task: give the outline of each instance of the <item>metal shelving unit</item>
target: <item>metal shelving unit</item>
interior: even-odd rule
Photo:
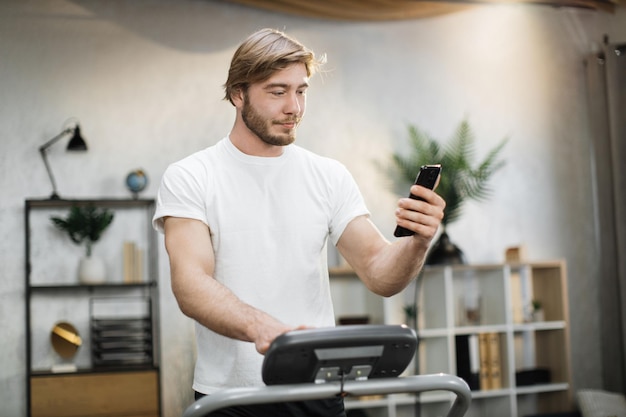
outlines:
[[[143,415],[157,417],[161,415],[159,312],[157,246],[156,232],[152,229],[151,221],[156,201],[148,199],[26,199],[25,204],[25,287],[27,416],[66,416],[79,414],[85,416],[102,414],[102,406],[112,413],[112,406],[117,415]],[[151,356],[145,363],[125,365],[103,366],[94,365],[92,356],[91,301],[98,298],[110,300],[146,299],[145,318],[151,322],[149,351]],[[115,211],[115,219],[93,250],[102,249],[108,272],[106,281],[98,284],[79,283],[74,270],[82,249],[72,244],[66,237],[61,238],[49,220],[50,216],[66,213],[72,206],[106,208]],[[51,365],[60,360],[51,349],[49,341],[51,324],[63,320],[74,321],[83,341],[75,360],[76,370],[58,371]],[[145,256],[142,265],[142,276],[140,282],[124,282],[122,242],[129,239],[142,246]],[[122,316],[126,313],[122,307],[116,312]]]

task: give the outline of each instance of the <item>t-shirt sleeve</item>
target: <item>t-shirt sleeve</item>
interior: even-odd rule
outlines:
[[[367,208],[361,193],[355,180],[345,166],[338,164],[335,179],[337,180],[333,191],[333,212],[331,217],[330,230],[330,239],[335,246],[347,226],[354,218],[364,215],[369,216],[370,214]]]
[[[199,220],[208,225],[208,221],[206,216],[205,203],[207,197],[205,187],[202,186],[198,180],[200,177],[199,173],[193,173],[191,170],[199,168],[189,164],[192,168],[184,167],[180,164],[176,163],[169,166],[163,175],[157,196],[157,201],[155,213],[152,220],[153,227],[159,232],[163,233],[163,221],[165,217],[177,217],[194,219]]]

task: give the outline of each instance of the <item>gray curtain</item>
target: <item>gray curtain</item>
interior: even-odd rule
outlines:
[[[626,392],[626,44],[614,45],[606,43],[601,52],[595,54],[586,61],[592,143],[592,155],[594,166],[595,199],[598,253],[598,280],[601,309],[600,313],[603,378],[604,389],[615,392]]]

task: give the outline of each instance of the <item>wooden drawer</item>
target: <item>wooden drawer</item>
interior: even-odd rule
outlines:
[[[157,371],[148,371],[124,372],[112,372],[35,376],[31,376],[31,413],[32,417],[145,417],[159,417],[159,384]]]

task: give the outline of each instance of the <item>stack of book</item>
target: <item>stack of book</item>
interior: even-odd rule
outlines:
[[[503,385],[503,380],[500,347],[500,337],[498,333],[492,332],[456,336],[456,355],[457,375],[466,381],[472,390],[483,390],[500,389]]]
[[[92,359],[94,367],[129,366],[151,365],[153,359],[152,344],[152,328],[150,318],[112,318],[110,319],[91,319],[92,347]]]

